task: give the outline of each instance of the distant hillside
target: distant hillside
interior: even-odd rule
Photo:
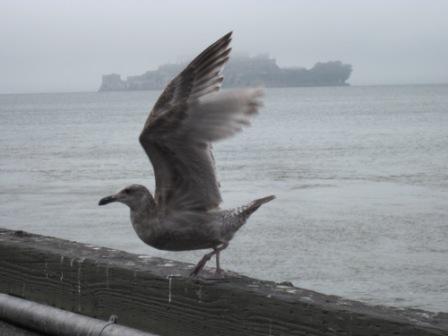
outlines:
[[[352,70],[352,66],[338,61],[334,61],[321,63],[316,63],[311,69],[301,68],[281,68],[277,65],[276,60],[264,55],[254,57],[240,56],[232,57],[223,70],[224,78],[223,87],[241,87],[259,85],[267,87],[287,87],[310,86],[341,86],[348,85],[347,81],[351,74]],[[161,66],[156,70],[148,71],[141,75],[135,76],[129,76],[126,80],[122,80],[120,75],[116,74],[103,75],[100,91],[146,90],[159,90],[164,88],[166,84],[186,66],[186,64],[166,64]]]

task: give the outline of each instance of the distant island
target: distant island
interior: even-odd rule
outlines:
[[[319,62],[309,69],[299,67],[289,68],[282,68],[278,66],[275,59],[265,55],[254,56],[256,57],[242,56],[237,56],[231,57],[224,69],[223,73],[224,77],[223,87],[241,87],[259,85],[267,87],[289,87],[312,86],[343,86],[348,85],[347,81],[351,74],[352,70],[352,66],[339,61]],[[153,90],[159,90],[164,88],[166,84],[184,68],[187,64],[168,64],[162,65],[156,70],[148,71],[141,75],[133,76],[129,76],[124,81],[119,74],[108,74],[102,76],[102,83],[99,91]]]

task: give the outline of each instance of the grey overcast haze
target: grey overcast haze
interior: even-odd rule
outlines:
[[[119,73],[124,77],[139,74],[165,63],[185,61],[194,56],[209,44],[229,31],[234,31],[233,51],[254,55],[266,53],[275,58],[280,66],[310,66],[319,61],[339,60],[353,65],[354,71],[349,81],[352,85],[448,83],[448,0],[417,1],[413,0],[390,0],[360,1],[356,0],[324,1],[232,1],[145,1],[141,0],[115,1],[85,1],[43,0],[39,1],[1,0],[0,5],[0,93],[90,91],[98,90],[102,74]]]

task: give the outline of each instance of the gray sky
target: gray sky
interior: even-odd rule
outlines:
[[[206,1],[92,0],[88,1],[42,0],[0,0],[0,93],[28,92],[91,91],[99,87],[102,74],[116,72],[123,76],[140,74],[163,63],[187,59],[230,30],[234,31],[233,50],[252,54],[267,53],[276,58],[280,66],[311,66],[317,61],[340,60],[354,65],[354,72],[350,80],[352,84],[448,83],[448,0],[376,0],[250,1],[236,0]]]

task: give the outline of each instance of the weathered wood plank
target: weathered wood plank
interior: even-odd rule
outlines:
[[[206,274],[204,278],[193,280],[186,277],[192,266],[188,264],[145,256],[48,237],[0,229],[0,292],[17,296],[105,320],[112,314],[118,315],[120,324],[166,336],[175,335],[365,335],[448,335],[448,314],[368,305],[299,288],[253,279],[236,274],[224,279],[215,279]]]

